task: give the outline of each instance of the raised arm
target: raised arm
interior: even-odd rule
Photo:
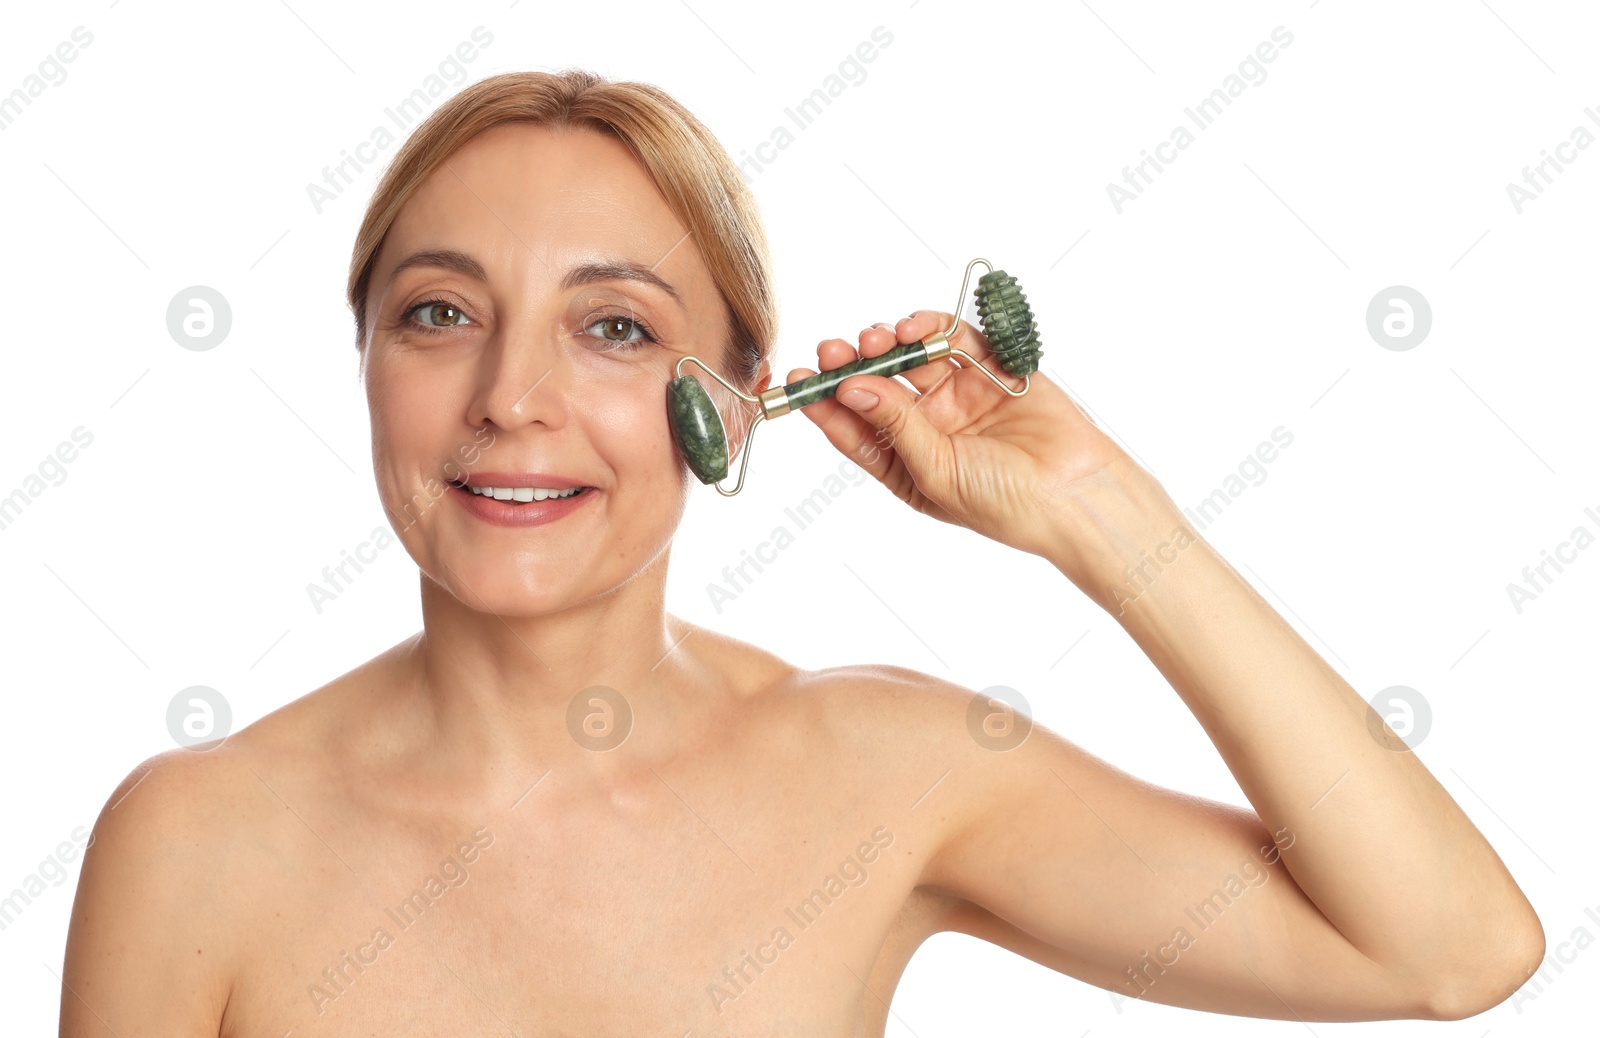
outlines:
[[[1048,378],[1036,373],[1028,395],[1009,399],[981,375],[949,364],[908,374],[920,395],[889,379],[858,375],[842,384],[840,398],[806,410],[831,441],[918,510],[1047,558],[1075,585],[1115,616],[1199,720],[1254,808],[1253,813],[1141,783],[1042,728],[1017,748],[997,753],[972,744],[953,765],[946,838],[924,882],[966,900],[951,924],[1126,996],[1245,1015],[1323,1020],[1474,1015],[1510,996],[1543,957],[1543,933],[1535,913],[1495,852],[1435,778],[1354,691],[1196,532],[1157,482],[1126,456]],[[899,323],[897,340],[912,341],[948,324],[948,315],[922,312]],[[882,328],[861,335],[861,354],[879,354],[897,339]],[[824,367],[838,366],[855,353],[840,339],[818,348]],[[974,356],[987,353],[982,337],[963,323],[957,337]],[[852,387],[878,394],[877,406],[847,411]],[[962,698],[942,699],[953,713]]]
[[[1168,679],[1220,752],[1255,811],[1223,805],[1142,783],[1042,728],[1009,752],[970,749],[951,781],[949,836],[923,881],[970,902],[948,924],[1119,994],[1216,1012],[1289,1019],[1348,1020],[1404,1017],[1457,1019],[1482,1012],[1513,994],[1543,957],[1543,934],[1534,912],[1492,848],[1419,760],[1366,704],[1190,526],[1153,483],[1140,496],[1106,497],[1078,514],[1094,528],[1075,530],[1055,561],[1064,573],[1111,612]],[[1126,568],[1165,558],[1132,600]]]
[[[1433,1014],[1451,1018],[1482,1012],[1513,993],[1543,958],[1543,932],[1533,909],[1491,846],[1419,759],[1358,694],[1186,521],[1167,495],[1137,467],[1124,462],[1125,472],[1094,506],[1075,509],[1058,528],[1061,543],[1051,559],[1066,576],[1113,614],[1195,715],[1242,788],[1266,831],[1276,835],[1288,876],[1323,917],[1302,919],[1301,929],[1337,932],[1350,949],[1424,999]],[[1293,929],[1277,938],[1294,942]]]

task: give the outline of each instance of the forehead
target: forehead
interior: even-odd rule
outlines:
[[[554,129],[529,123],[510,123],[491,128],[462,146],[429,175],[403,206],[385,239],[375,274],[420,248],[457,248],[478,258],[488,267],[535,277],[558,272],[575,263],[618,258],[651,267],[679,288],[686,301],[704,301],[713,284],[696,247],[686,237],[688,229],[673,213],[645,169],[622,142],[596,130],[581,128]]]

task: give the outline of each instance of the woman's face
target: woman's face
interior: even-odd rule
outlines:
[[[694,482],[674,449],[667,423],[665,387],[680,356],[695,355],[715,366],[726,362],[728,314],[693,241],[625,145],[597,131],[505,123],[471,140],[435,171],[406,203],[385,238],[371,276],[363,370],[372,422],[374,463],[381,500],[401,541],[426,574],[471,607],[504,615],[537,615],[600,595],[628,581],[668,546]],[[510,489],[585,487],[571,499],[518,503],[473,495],[462,483]]]

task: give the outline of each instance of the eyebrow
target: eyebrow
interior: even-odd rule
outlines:
[[[567,289],[591,282],[605,280],[629,280],[651,285],[663,291],[681,306],[683,302],[677,291],[650,268],[627,261],[612,261],[599,263],[582,264],[569,270],[562,280],[561,287]]]
[[[466,253],[456,250],[423,250],[411,254],[398,262],[388,277],[386,285],[391,285],[404,270],[414,267],[429,266],[448,269],[480,281],[488,282],[487,273],[479,262]]]
[[[606,280],[628,280],[650,285],[663,291],[681,306],[682,300],[677,290],[648,267],[622,260],[612,260],[604,262],[581,264],[570,269],[564,276],[559,287],[569,289],[588,283]],[[471,256],[458,250],[439,249],[418,251],[399,261],[387,280],[391,285],[402,271],[412,267],[429,266],[445,268],[483,282],[490,280],[483,266]]]

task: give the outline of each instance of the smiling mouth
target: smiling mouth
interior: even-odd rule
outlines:
[[[451,485],[475,495],[516,504],[550,500],[562,500],[593,491],[592,487],[547,488],[533,487],[502,487],[471,485],[458,480],[449,480]]]

